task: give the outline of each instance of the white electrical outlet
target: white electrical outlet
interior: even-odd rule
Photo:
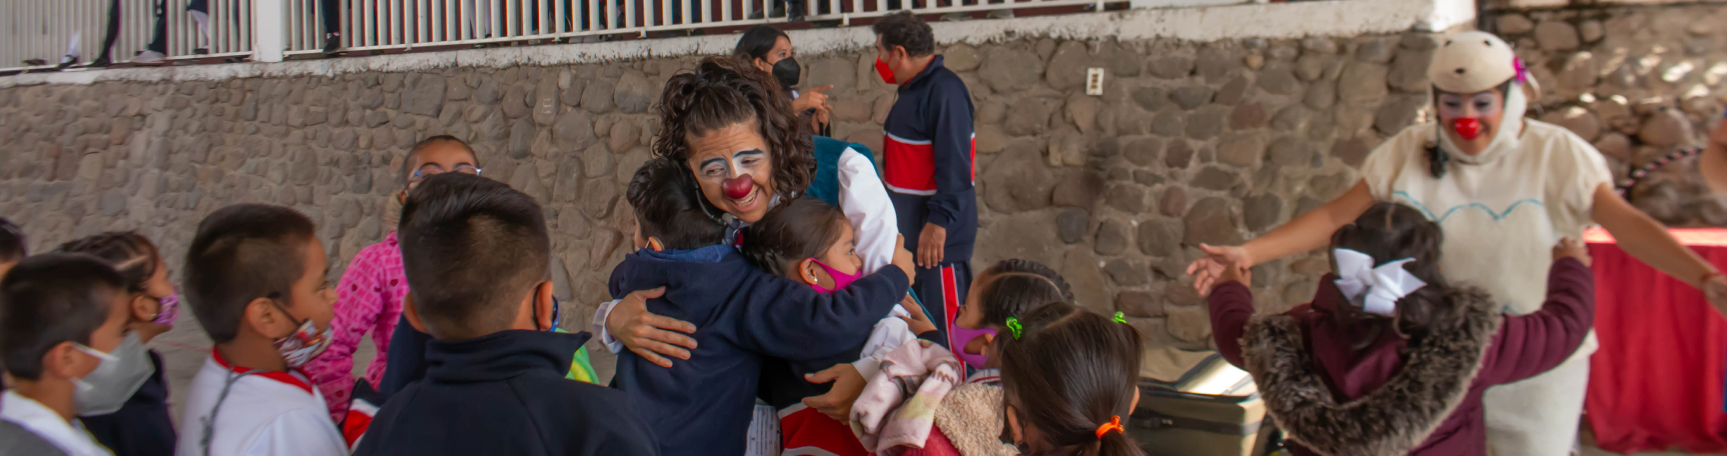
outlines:
[[[1092,96],[1099,96],[1103,95],[1104,68],[1088,68],[1087,72],[1086,87],[1086,94]]]

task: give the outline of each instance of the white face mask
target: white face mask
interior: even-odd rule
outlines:
[[[76,414],[83,416],[103,415],[117,412],[131,396],[156,372],[140,339],[136,332],[128,335],[112,354],[104,353],[80,344],[75,347],[102,360],[101,364],[84,378],[76,380],[77,386],[74,396]]]

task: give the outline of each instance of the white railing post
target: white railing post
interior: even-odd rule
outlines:
[[[255,0],[255,6],[252,11],[252,15],[254,26],[252,35],[255,41],[253,45],[254,56],[252,60],[260,62],[279,62],[283,60],[286,47],[285,37],[287,16],[285,8],[285,0]]]

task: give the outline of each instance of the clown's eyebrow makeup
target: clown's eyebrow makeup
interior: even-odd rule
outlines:
[[[756,156],[765,155],[765,152],[758,148],[752,148],[748,149],[744,149],[733,153],[733,160],[739,159],[745,156]],[[724,157],[715,157],[703,161],[700,166],[705,168],[710,165],[722,163],[729,161]]]

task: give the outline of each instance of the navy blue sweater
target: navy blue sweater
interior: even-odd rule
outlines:
[[[975,137],[973,123],[974,109],[965,83],[954,73],[944,67],[944,57],[937,55],[924,70],[900,86],[897,99],[886,118],[883,161],[884,182],[887,186],[898,217],[898,225],[908,250],[917,251],[919,238],[927,222],[945,228],[947,237],[943,255],[946,262],[967,261],[972,256],[978,217],[975,187]]]
[[[112,414],[79,417],[87,430],[99,443],[108,448],[117,456],[168,456],[174,453],[177,435],[172,423],[167,399],[169,394],[168,386],[164,379],[164,371],[161,356],[154,350],[147,350],[148,355],[155,371],[126,402],[119,410]]]
[[[388,400],[369,427],[354,455],[569,455],[659,455],[652,429],[641,420],[624,394],[614,390],[565,378],[574,353],[589,339],[589,334],[512,330],[467,340],[453,341],[433,340],[425,345],[426,378],[409,384]]]
[[[666,252],[640,251],[627,256],[614,270],[608,289],[616,299],[631,291],[667,286],[666,296],[646,302],[649,312],[695,324],[697,346],[688,361],[674,361],[671,369],[659,367],[630,352],[620,352],[614,386],[626,392],[644,418],[659,434],[660,451],[666,455],[741,455],[745,452],[747,431],[763,357],[777,357],[795,361],[830,357],[847,352],[866,340],[875,322],[884,317],[908,290],[910,282],[902,270],[889,266],[832,294],[822,294],[803,284],[756,269],[731,247],[721,245],[688,251]]]

